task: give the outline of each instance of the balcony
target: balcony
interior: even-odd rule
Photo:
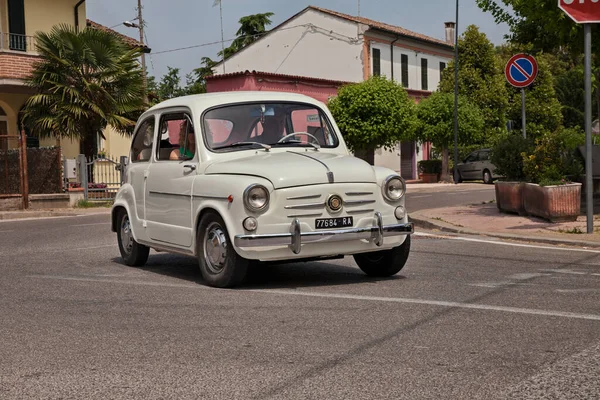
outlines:
[[[19,81],[28,77],[32,71],[32,67],[38,56],[36,49],[34,37],[22,35],[0,32],[0,80],[4,81],[0,85],[14,84],[19,85]]]

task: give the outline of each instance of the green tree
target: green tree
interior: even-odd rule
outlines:
[[[454,144],[454,98],[452,94],[438,91],[420,102],[417,109],[418,123],[416,136],[421,142],[429,141],[437,148],[442,149],[442,169],[441,180],[448,181],[449,165],[449,148]],[[481,141],[483,137],[483,129],[485,122],[485,117],[479,108],[471,102],[467,101],[465,96],[460,95],[458,101],[458,139],[459,145],[467,145]]]
[[[458,86],[459,94],[469,99],[471,103],[475,104],[482,110],[484,121],[484,132],[487,139],[506,130],[506,113],[509,106],[508,101],[509,97],[503,74],[503,66],[496,54],[496,50],[485,34],[481,33],[476,25],[470,25],[459,39],[459,79]],[[442,93],[454,93],[454,61],[451,61],[443,73],[439,88]]]
[[[122,135],[131,134],[137,119],[144,109],[142,72],[137,60],[141,53],[141,49],[130,47],[115,35],[105,31],[90,28],[77,32],[69,25],[56,26],[48,33],[36,33],[37,50],[41,59],[34,64],[32,74],[26,83],[37,92],[27,100],[23,112],[23,121],[38,137],[58,137],[80,140],[82,153],[89,157],[97,153],[97,137],[109,125]]]
[[[374,165],[374,151],[381,147],[390,149],[400,141],[412,139],[417,124],[416,115],[416,106],[403,87],[381,76],[374,76],[360,83],[347,85],[340,89],[337,97],[331,99],[328,105],[350,149],[359,157]]]
[[[227,59],[237,52],[251,44],[262,36],[266,31],[266,27],[272,23],[271,17],[275,14],[271,12],[255,14],[242,17],[239,21],[240,26],[236,34],[236,39],[234,39],[230,46],[219,52],[218,51],[218,56],[223,59]]]

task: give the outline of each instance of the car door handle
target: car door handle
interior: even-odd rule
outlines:
[[[192,171],[196,170],[196,166],[194,165],[184,165],[184,168],[188,168],[192,170]]]

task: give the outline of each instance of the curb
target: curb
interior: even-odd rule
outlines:
[[[502,233],[484,232],[466,228],[459,227],[440,221],[429,219],[418,214],[409,216],[409,220],[414,223],[416,227],[429,230],[435,230],[443,232],[469,235],[484,236],[502,239],[507,239],[516,241],[538,243],[542,244],[563,245],[590,248],[596,248],[600,249],[600,242],[594,242],[578,240],[562,239],[523,235],[518,235]]]
[[[105,210],[101,209],[86,212],[84,211],[72,209],[74,210],[55,211],[53,210],[19,211],[6,211],[0,212],[0,221],[8,221],[30,219],[42,219],[46,218],[69,217],[88,216],[110,214],[110,209]]]

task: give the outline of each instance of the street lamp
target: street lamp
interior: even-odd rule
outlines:
[[[142,65],[143,89],[144,93],[144,99],[147,103],[147,87],[146,64],[145,53],[144,49],[145,45],[144,38],[144,22],[142,14],[142,0],[138,0],[138,16],[131,21],[124,21],[123,24],[124,26],[132,28],[136,28],[139,30],[140,38],[140,42],[142,46],[142,53],[141,57]],[[139,23],[134,23],[135,19]]]

